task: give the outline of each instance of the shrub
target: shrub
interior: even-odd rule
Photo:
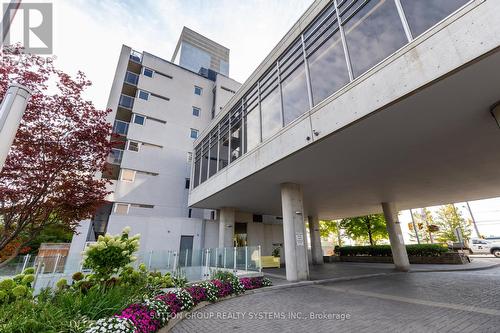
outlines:
[[[98,320],[90,329],[85,332],[87,333],[135,333],[135,328],[132,322],[126,318],[112,317],[110,318],[106,318]]]
[[[240,280],[245,290],[248,290],[260,288],[267,286],[269,286],[273,283],[267,278],[261,277],[244,277],[246,278],[241,278]]]
[[[63,278],[59,280],[56,284],[56,288],[59,290],[63,290],[67,288],[68,286],[67,280]]]
[[[23,272],[22,274],[28,275],[30,274],[34,274],[35,272],[35,271],[34,267],[28,267],[30,268],[26,268]]]
[[[372,246],[350,246],[340,247],[338,251],[340,256],[392,256],[392,253],[390,245],[376,245]],[[416,244],[412,245],[406,245],[408,255],[417,256],[438,256],[448,251],[448,249],[438,244]]]
[[[131,263],[136,259],[133,255],[139,248],[139,234],[129,238],[130,228],[125,228],[121,235],[112,236],[108,234],[104,236],[100,236],[95,244],[90,245],[84,253],[84,266],[92,269],[96,278],[102,282],[106,281],[114,274],[120,273],[122,269]]]
[[[206,301],[212,302],[216,302],[218,298],[217,296],[218,294],[218,290],[214,283],[210,281],[204,281],[194,285],[192,286],[199,286],[205,289],[206,297]]]
[[[5,279],[1,281],[0,282],[0,290],[9,291],[13,289],[16,285],[15,281],[12,279]]]
[[[28,289],[26,286],[22,285],[18,285],[12,289],[12,295],[17,298],[21,298],[27,295],[28,291]]]
[[[151,309],[147,306],[143,304],[131,304],[120,313],[116,317],[127,319],[132,322],[136,329],[135,332],[138,333],[143,333],[156,332],[161,326],[160,321],[155,311]]]
[[[156,299],[145,299],[143,303],[146,306],[151,310],[155,311],[155,319],[159,320],[160,326],[160,327],[166,325],[169,319],[170,313],[169,309],[167,305],[161,301]]]
[[[79,281],[83,280],[85,276],[84,275],[82,272],[75,272],[72,276],[72,280],[75,281]]]

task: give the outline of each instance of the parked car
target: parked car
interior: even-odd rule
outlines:
[[[500,240],[492,240],[488,239],[472,238],[470,244],[470,249],[471,253],[476,254],[492,254],[496,257],[500,258]]]

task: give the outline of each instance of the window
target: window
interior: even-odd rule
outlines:
[[[133,121],[135,124],[144,125],[145,121],[145,117],[141,115],[135,114],[134,115],[134,119]]]
[[[141,90],[139,90],[138,95],[139,98],[144,100],[148,100],[149,98],[149,93],[145,91]]]
[[[130,206],[129,204],[119,203],[115,203],[114,206],[114,212],[119,215],[127,215],[129,211]]]
[[[308,60],[313,99],[313,104],[316,105],[348,83],[349,79],[348,71],[346,62],[336,14],[332,5],[324,14],[317,18],[314,24],[304,33],[305,39],[305,47]]]
[[[394,1],[374,0],[366,2],[358,0],[350,9],[342,13],[342,20],[348,20],[341,23],[344,27],[345,34],[354,77],[358,77],[380,61],[393,53],[408,42]],[[352,17],[349,15],[355,13]]]
[[[191,163],[192,161],[193,154],[192,152],[188,152],[187,155],[187,163]]]
[[[128,141],[127,149],[131,151],[138,152],[140,147],[140,143],[135,141]]]
[[[282,126],[281,113],[281,103],[280,99],[279,90],[276,88],[265,97],[264,97],[261,103],[262,123],[262,139],[264,140],[270,137],[274,134],[279,131]]]
[[[194,87],[194,92],[196,95],[200,95],[201,97],[203,89],[201,87],[197,86]]]
[[[413,37],[416,37],[443,19],[468,2],[470,0],[450,0],[428,1],[401,0],[402,5]]]
[[[144,68],[143,70],[143,74],[148,77],[152,78],[154,74],[154,71],[148,68]]]
[[[211,220],[215,220],[215,212],[213,209],[210,213],[211,216]]]
[[[191,129],[190,132],[190,137],[193,139],[197,139],[198,137],[198,130],[194,129]]]
[[[190,180],[191,179],[187,178],[185,180],[185,189],[189,189],[190,187]]]
[[[192,210],[190,207],[188,210],[188,218],[191,218],[192,216]]]
[[[209,165],[209,177],[213,176],[217,171],[218,151],[218,133],[217,126],[210,136]]]
[[[121,171],[121,175],[120,179],[123,181],[133,182],[135,179],[136,171],[128,169],[122,169]]]
[[[198,117],[200,116],[200,112],[201,112],[200,108],[194,107],[192,107],[192,114],[193,116]]]
[[[285,59],[283,63],[280,63],[282,95],[283,101],[284,123],[286,125],[297,118],[305,112],[309,110],[309,103],[308,90],[306,81],[305,68],[301,45],[300,43],[296,43],[287,54],[283,57]]]

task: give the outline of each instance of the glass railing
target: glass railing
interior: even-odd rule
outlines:
[[[123,94],[120,97],[119,102],[119,106],[129,109],[132,109],[133,107],[134,101],[134,97]]]
[[[129,126],[129,123],[123,121],[117,120],[114,121],[113,129],[113,133],[125,136],[127,135]]]
[[[130,59],[135,62],[140,63],[142,62],[142,53],[138,52],[139,51],[132,50],[130,55]]]
[[[173,275],[185,277],[191,282],[209,279],[214,272],[219,270],[230,271],[239,276],[246,276],[261,273],[261,251],[260,246],[215,248],[205,249],[189,249],[178,251],[151,251],[139,254],[133,265],[136,269],[143,263],[149,271],[169,272]],[[84,267],[81,256],[69,257],[61,255],[51,256],[37,256],[27,255],[18,257],[5,267],[0,270],[0,280],[20,274],[26,268],[33,267],[35,271],[35,280],[33,284],[36,294],[43,288],[52,287],[63,277],[71,283],[71,277],[76,272],[92,273],[89,269]]]
[[[128,83],[135,86],[138,84],[139,77],[140,76],[136,74],[128,71],[127,70],[124,81],[127,83]]]
[[[108,163],[120,165],[123,157],[123,150],[112,148],[110,153],[108,156],[108,160],[107,158]]]

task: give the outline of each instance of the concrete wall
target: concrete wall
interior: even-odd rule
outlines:
[[[268,139],[193,190],[190,194],[189,204],[195,206],[202,201],[261,170],[311,145],[316,141],[326,137],[355,122],[385,106],[455,70],[461,66],[491,51],[500,45],[500,1],[481,1],[473,1],[402,48],[332,95]],[[316,1],[281,42],[286,45],[278,45],[247,81],[227,106],[239,99],[260,75],[267,64],[274,60],[282,49],[298,35],[307,22],[312,19],[312,13],[317,11],[317,7],[324,5],[324,1]],[[225,109],[210,126],[214,126],[227,110]],[[317,136],[312,133],[312,128],[317,132]]]

